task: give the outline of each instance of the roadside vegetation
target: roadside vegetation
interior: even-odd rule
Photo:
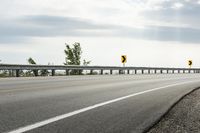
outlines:
[[[75,42],[74,45],[73,43],[71,47],[69,44],[64,44],[66,45],[66,49],[64,50],[65,56],[66,54],[65,61],[64,65],[81,65],[81,61],[82,49],[80,43]],[[83,74],[83,71],[81,70],[71,70],[70,73],[72,75],[79,75]],[[86,61],[84,58],[83,62],[83,66],[84,64],[85,66],[90,64],[91,61]]]
[[[82,56],[82,49],[80,43],[76,42],[72,44],[71,45],[66,43],[65,44],[66,48],[64,49],[65,59],[64,65],[81,65],[81,64],[86,66],[90,64],[92,62],[90,61],[85,60],[87,59],[81,60]],[[50,74],[51,73],[47,70],[42,70],[36,71],[38,70],[23,70],[25,71],[20,70],[19,75],[20,73],[20,76],[30,77],[35,76],[49,76]],[[15,71],[9,70],[0,70],[0,77],[11,77],[15,76]],[[70,73],[68,74],[73,75],[80,75],[84,74],[82,70],[72,70],[68,72]],[[30,56],[27,60],[27,63],[31,65],[37,65],[37,62],[31,57]],[[58,73],[58,75],[62,75],[62,73]],[[50,65],[50,63],[47,64]]]

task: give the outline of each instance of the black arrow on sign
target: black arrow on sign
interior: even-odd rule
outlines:
[[[126,60],[126,57],[124,56],[121,57],[123,58],[122,62],[123,64]]]
[[[189,61],[189,65],[191,66],[192,65],[192,61]]]

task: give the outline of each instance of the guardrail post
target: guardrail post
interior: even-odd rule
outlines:
[[[79,75],[82,75],[82,71],[84,70],[79,70]]]
[[[174,70],[172,70],[173,75],[174,74]]]
[[[142,68],[141,73],[144,74],[144,70]]]
[[[149,70],[148,68],[148,74],[152,73],[151,72],[150,68]]]
[[[101,69],[100,72],[101,75],[103,75],[103,69]]]
[[[17,77],[21,76],[19,74],[19,70],[16,70],[16,77]]]
[[[67,68],[65,71],[67,76],[68,74],[69,76],[69,70]]]
[[[155,68],[154,73],[157,74],[157,70]]]
[[[114,74],[113,73],[112,69],[111,71],[110,69],[110,75]]]
[[[191,72],[191,70],[187,70],[189,71],[190,74]]]
[[[93,70],[91,68],[90,72],[91,76],[93,74]]]
[[[124,70],[119,70],[119,74],[124,74]]]
[[[38,70],[33,70],[35,76],[38,76]]]
[[[52,69],[52,76],[55,76],[55,71],[56,70]]]
[[[135,74],[137,74],[137,69],[135,69]]]
[[[127,74],[130,74],[130,70],[127,70]]]
[[[178,70],[178,73],[180,73],[180,70]]]
[[[161,75],[163,72],[162,68],[160,71]]]

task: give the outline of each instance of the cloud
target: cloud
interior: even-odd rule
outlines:
[[[19,20],[24,23],[28,23],[32,25],[45,27],[50,28],[57,28],[62,29],[60,28],[73,29],[101,29],[102,27],[102,26],[95,24],[86,20],[76,18],[68,17],[57,16],[41,15],[36,15],[32,16],[26,16],[23,18]]]
[[[145,11],[140,14],[142,15],[148,20],[154,21],[156,23],[163,23],[171,25],[182,26],[194,28],[199,28],[200,26],[200,17],[197,17],[200,12],[200,5],[196,3],[198,2],[193,0],[189,1],[181,1],[179,0],[173,1],[170,0],[162,3],[162,8],[159,10],[157,10]]]
[[[95,23],[91,21],[76,18],[56,16],[42,15],[37,15],[33,16],[27,16],[20,18],[7,22],[0,22],[0,43],[21,43],[30,40],[35,37],[54,37],[67,36],[94,37],[92,36],[99,37],[117,37],[124,38],[143,39],[148,40],[171,41],[176,41],[186,43],[200,43],[199,33],[200,35],[200,29],[191,28],[185,27],[179,27],[161,26],[149,25],[142,28],[136,28],[125,26],[118,25],[100,24]]]
[[[118,36],[120,36],[132,38],[147,40],[151,40],[166,41],[172,41],[186,43],[200,43],[200,37],[199,39],[200,30],[198,29],[189,28],[179,27],[160,26],[159,26],[147,26],[146,28],[142,29],[131,29],[125,28],[127,29],[123,29],[120,31],[118,31]]]
[[[88,31],[100,30],[109,28],[109,25],[98,25],[89,21],[84,20],[70,17],[51,16],[47,15],[35,15],[33,16],[25,16],[20,18],[12,19],[5,20],[0,22],[0,42],[3,43],[23,42],[24,39],[35,37],[48,37],[67,36],[86,36],[88,35]],[[95,35],[95,34],[96,33],[92,34]]]
[[[176,2],[178,3],[174,3],[172,7],[174,9],[179,9],[183,7],[184,5],[182,3]]]
[[[93,19],[84,19],[79,17],[75,17],[52,15],[41,15],[43,13],[39,13],[40,15],[34,15],[18,16],[6,19],[1,19],[0,24],[0,43],[21,43],[25,42],[30,41],[35,37],[66,37],[70,36],[74,37],[91,37],[95,36],[106,37],[119,37],[123,38],[125,37],[137,39],[155,40],[164,41],[175,41],[187,43],[199,43],[200,41],[199,37],[197,35],[199,34],[200,18],[195,16],[200,13],[199,4],[197,4],[197,1],[192,1],[184,0],[186,1],[176,0],[119,0],[117,3],[113,0],[109,0],[109,5],[104,1],[97,4],[89,0],[87,2],[91,4],[83,4],[85,8],[81,8],[81,12],[92,12],[87,16],[101,16],[102,21],[94,17]],[[140,20],[136,13],[134,17],[126,14],[128,13],[132,14],[137,11],[142,12],[141,16],[145,18],[142,26],[143,28],[132,27],[131,25],[135,25],[136,21],[133,20]],[[66,2],[62,2],[65,6],[66,4],[69,10],[77,12],[80,10],[79,6],[74,4],[80,0],[76,0],[76,2],[70,1]],[[53,9],[53,5],[57,3],[61,8],[60,2],[59,4],[55,1],[50,1],[51,9]],[[38,5],[40,3],[32,1],[29,5]],[[15,2],[19,6],[17,7],[25,7],[24,3],[18,4]],[[130,24],[122,26],[122,23],[126,21]],[[47,7],[43,3],[41,7]],[[106,19],[109,15],[111,19]],[[119,23],[118,24],[118,20],[123,22]],[[113,25],[111,21],[115,21]],[[24,9],[23,8],[19,8],[18,10]],[[78,12],[79,16],[82,13]],[[33,8],[35,9],[38,7],[36,6]],[[152,22],[149,25],[148,22]],[[57,6],[55,11],[58,9]],[[111,3],[115,3],[114,5]],[[73,6],[70,8],[68,7]]]

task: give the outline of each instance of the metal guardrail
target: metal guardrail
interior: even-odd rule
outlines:
[[[132,67],[126,66],[128,67],[110,66],[86,66],[68,65],[30,65],[12,64],[0,64],[0,70],[12,70],[16,71],[16,76],[19,77],[19,70],[32,70],[36,71],[41,70],[51,70],[52,72],[52,76],[54,76],[56,70],[66,70],[66,75],[68,75],[70,70],[90,70],[90,74],[91,72],[92,74],[93,70],[100,70],[100,74],[103,74],[103,71],[106,70],[110,70],[110,74],[112,74],[112,71],[115,70],[119,70],[119,74],[120,74],[124,73],[121,71],[127,71],[127,75],[128,73],[129,75],[130,71],[134,71],[136,75],[138,70],[141,71],[141,74],[144,74],[146,70],[148,74],[152,73],[153,70],[153,73],[170,73],[171,70],[171,73],[175,73],[176,70],[178,74],[179,73],[200,73],[200,68],[176,68],[158,67]],[[35,76],[37,76],[36,74]]]

